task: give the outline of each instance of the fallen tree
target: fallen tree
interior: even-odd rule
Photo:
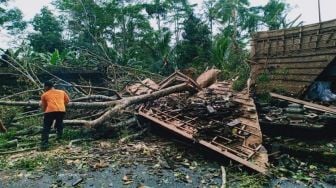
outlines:
[[[112,108],[107,110],[104,114],[97,118],[93,120],[65,120],[65,124],[82,124],[88,127],[93,128],[103,124],[115,115],[121,112],[129,106],[147,102],[152,101],[161,97],[174,93],[184,91],[190,91],[195,90],[192,84],[186,82],[181,84],[175,85],[152,93],[136,96],[122,98],[118,100],[101,102],[70,102],[68,105],[69,108],[75,108],[75,109],[79,108],[89,109],[96,108],[100,109],[105,108]],[[0,101],[0,105],[15,106],[26,106],[39,107],[39,101]],[[112,99],[107,96],[105,97],[99,96],[99,98]]]

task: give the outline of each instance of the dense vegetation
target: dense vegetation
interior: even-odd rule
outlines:
[[[292,26],[295,22],[286,20],[288,5],[281,0],[271,0],[264,6],[251,6],[248,0],[204,0],[203,5],[196,6],[185,0],[151,0],[147,1],[119,0],[54,0],[53,4],[56,11],[52,11],[45,7],[29,22],[23,21],[20,10],[6,8],[7,0],[0,0],[0,25],[2,29],[6,29],[16,37],[20,36],[24,38],[22,44],[12,49],[3,50],[2,59],[8,60],[9,56],[25,65],[30,64],[37,64],[67,66],[99,65],[112,63],[136,68],[166,75],[177,69],[191,68],[196,72],[202,71],[207,67],[215,66],[221,69],[227,78],[239,76],[241,83],[245,83],[249,69],[245,61],[248,56],[248,42],[254,32],[261,30],[268,30],[284,28]]]

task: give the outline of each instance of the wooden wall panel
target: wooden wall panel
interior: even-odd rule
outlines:
[[[267,74],[269,78],[269,83],[265,84],[256,84],[257,91],[266,90],[271,91],[282,90],[294,96],[299,97],[303,94],[314,80],[335,60],[336,54],[336,19],[325,22],[288,29],[263,32],[259,32],[254,35],[251,44],[251,58],[253,74],[252,77],[254,83],[260,74]]]

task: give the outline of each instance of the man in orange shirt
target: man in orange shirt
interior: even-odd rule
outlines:
[[[44,113],[44,122],[41,139],[42,141],[41,145],[41,149],[45,149],[48,148],[48,143],[49,133],[52,125],[55,120],[55,125],[57,132],[57,140],[61,139],[63,131],[63,120],[66,110],[65,106],[69,103],[70,99],[66,92],[62,90],[55,89],[53,83],[48,81],[44,83],[44,92],[41,97],[41,106]]]

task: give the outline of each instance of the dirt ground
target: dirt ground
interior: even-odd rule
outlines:
[[[229,187],[305,187],[309,186],[322,187],[334,187],[330,184],[319,181],[299,181],[296,179],[285,177],[267,177],[251,171],[216,154],[201,148],[180,138],[169,135],[164,136],[150,133],[136,140],[121,144],[115,139],[93,140],[82,140],[78,139],[70,141],[65,140],[61,143],[56,143],[47,151],[42,152],[38,151],[28,151],[23,153],[1,156],[0,161],[0,187],[104,187],[139,187],[143,188],[154,187],[221,187],[222,183],[222,175],[221,166],[225,167],[226,175],[226,185]],[[307,168],[313,168],[307,162]],[[299,171],[304,168],[300,167]],[[281,164],[277,167],[281,168]],[[314,169],[311,170],[313,174]]]

